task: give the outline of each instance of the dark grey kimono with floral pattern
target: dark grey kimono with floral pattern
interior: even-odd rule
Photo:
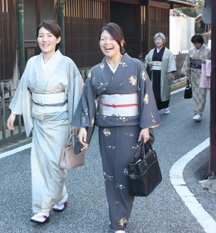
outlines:
[[[137,59],[132,58],[128,55],[124,54],[115,73],[110,68],[105,57],[101,63],[93,67],[90,72],[83,88],[83,93],[79,104],[73,119],[72,124],[81,127],[91,128],[95,122],[99,129],[99,138],[100,150],[102,158],[104,179],[105,179],[106,193],[109,205],[109,213],[112,229],[117,230],[125,230],[132,208],[134,197],[130,196],[128,190],[128,179],[127,174],[128,164],[132,159],[138,145],[138,138],[140,130],[144,128],[152,128],[159,125],[160,121],[150,81],[144,68],[141,62]],[[96,109],[95,100],[104,94],[108,95],[117,94],[133,94],[137,92],[139,115],[130,117],[117,115],[106,116],[96,113]]]

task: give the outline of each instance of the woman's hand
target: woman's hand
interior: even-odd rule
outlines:
[[[143,139],[144,139],[144,143],[145,143],[150,139],[149,128],[144,128],[146,129],[142,129],[140,132],[138,140],[139,142]]]
[[[149,67],[152,67],[153,64],[154,63],[150,62],[148,63]]]
[[[87,147],[89,145],[86,143],[87,137],[87,132],[85,128],[80,128],[78,136],[79,141],[83,146]]]
[[[169,75],[168,76],[171,81],[174,77],[172,72],[171,72],[167,74]]]
[[[206,59],[202,58],[204,59],[201,59],[203,64],[206,64]]]
[[[11,113],[7,120],[7,126],[9,130],[14,130],[14,122],[16,118],[16,114],[12,112]]]

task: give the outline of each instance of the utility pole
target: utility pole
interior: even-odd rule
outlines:
[[[25,67],[25,56],[24,39],[24,0],[17,0],[18,10],[18,35],[19,53],[19,65],[20,77],[21,77],[24,71]]]
[[[212,18],[211,31],[212,29],[211,36],[211,62],[212,66],[211,81],[210,100],[210,176],[211,178],[215,178],[216,174],[216,53],[215,55],[216,47],[216,14],[213,12],[216,8],[216,1],[214,0],[210,0],[211,6]]]

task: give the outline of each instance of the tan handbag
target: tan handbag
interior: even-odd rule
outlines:
[[[74,144],[75,134],[75,130],[72,130],[72,132],[67,142],[62,151],[62,152],[59,163],[59,167],[63,169],[70,169],[85,165],[85,151],[81,151],[81,152],[75,155],[74,152]]]

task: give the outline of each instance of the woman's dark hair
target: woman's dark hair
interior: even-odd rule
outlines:
[[[202,35],[198,34],[196,35],[195,35],[191,38],[191,42],[194,44],[195,43],[199,43],[203,44],[204,43],[204,39]]]
[[[54,21],[52,20],[44,20],[38,27],[36,33],[37,38],[39,34],[39,31],[42,27],[49,31],[51,33],[57,38],[62,37],[62,34],[60,26]],[[56,46],[55,50],[57,50],[59,46],[59,42]]]
[[[101,39],[101,35],[104,30],[105,32],[105,30],[109,32],[109,33],[118,44],[119,44],[120,48],[120,53],[123,55],[125,52],[125,43],[126,45],[125,41],[122,47],[121,42],[123,39],[124,41],[124,35],[122,30],[119,25],[118,25],[115,23],[111,22],[107,24],[103,27],[102,28],[99,35],[99,40]]]

